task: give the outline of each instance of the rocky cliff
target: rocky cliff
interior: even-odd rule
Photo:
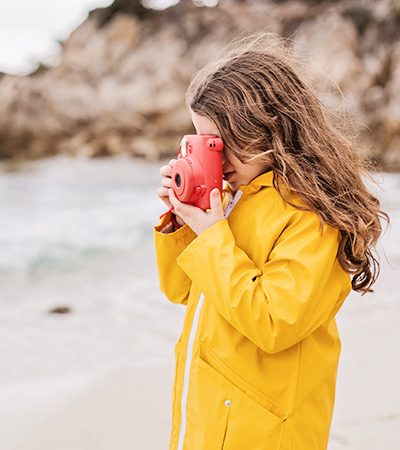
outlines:
[[[186,0],[163,11],[148,9],[136,0],[117,0],[109,7],[91,11],[86,19],[62,45],[60,59],[55,67],[40,67],[32,75],[21,77],[3,74],[0,78],[0,158],[33,158],[61,153],[95,156],[111,155],[123,152],[152,159],[175,154],[182,134],[194,131],[184,104],[184,94],[193,73],[212,58],[231,38],[257,31],[269,31],[294,39],[296,45],[304,51],[321,74],[329,74],[329,81],[337,86],[326,98],[335,106],[342,105],[354,116],[364,157],[378,160],[385,169],[400,169],[400,3],[396,0],[301,1],[235,0],[220,0],[216,7],[208,7]],[[324,89],[327,77],[319,76],[314,79],[319,88]]]

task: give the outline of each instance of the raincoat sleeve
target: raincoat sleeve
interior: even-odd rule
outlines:
[[[171,221],[171,213],[167,213],[153,229],[153,234],[155,245],[156,257],[159,279],[160,289],[167,297],[171,302],[179,304],[187,304],[188,297],[192,281],[180,267],[177,263],[177,258],[186,247],[196,236],[189,226],[185,225],[174,232],[165,234],[160,231],[163,227]]]
[[[325,224],[319,229],[319,218],[315,213],[296,210],[279,236],[262,267],[258,267],[237,244],[226,219],[220,220],[200,234],[178,257],[178,263],[204,294],[206,298],[229,323],[266,353],[276,353],[294,345],[336,314],[348,293],[351,286],[348,275],[341,268],[336,258],[339,241],[339,230]]]

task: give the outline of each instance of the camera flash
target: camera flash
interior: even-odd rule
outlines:
[[[183,137],[180,144],[180,152],[182,157],[185,157],[187,153],[187,138]]]

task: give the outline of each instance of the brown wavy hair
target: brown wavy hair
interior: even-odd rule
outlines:
[[[340,230],[340,241],[337,257],[343,269],[352,276],[352,289],[363,293],[372,292],[371,287],[378,277],[380,266],[375,254],[375,247],[382,232],[381,218],[389,222],[389,216],[380,209],[379,200],[367,190],[361,177],[367,177],[374,182],[369,172],[373,165],[362,160],[355,150],[355,140],[346,133],[334,113],[319,100],[310,83],[300,78],[298,69],[305,66],[294,50],[291,42],[268,33],[261,32],[231,41],[216,58],[196,73],[191,81],[186,94],[186,106],[195,112],[208,118],[217,125],[226,149],[230,151],[244,164],[256,159],[274,169],[274,187],[285,201],[298,209],[312,211],[320,215],[321,227],[324,222]],[[293,195],[301,201],[302,205],[293,201]]]

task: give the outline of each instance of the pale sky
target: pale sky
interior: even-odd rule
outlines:
[[[88,11],[97,7],[102,7],[111,4],[113,0],[13,0],[2,3],[0,10],[0,71],[11,73],[24,74],[35,68],[38,60],[49,63],[56,61],[59,50],[56,40],[64,40],[87,16]],[[178,0],[146,0],[145,5],[154,8],[161,9],[178,2]]]

